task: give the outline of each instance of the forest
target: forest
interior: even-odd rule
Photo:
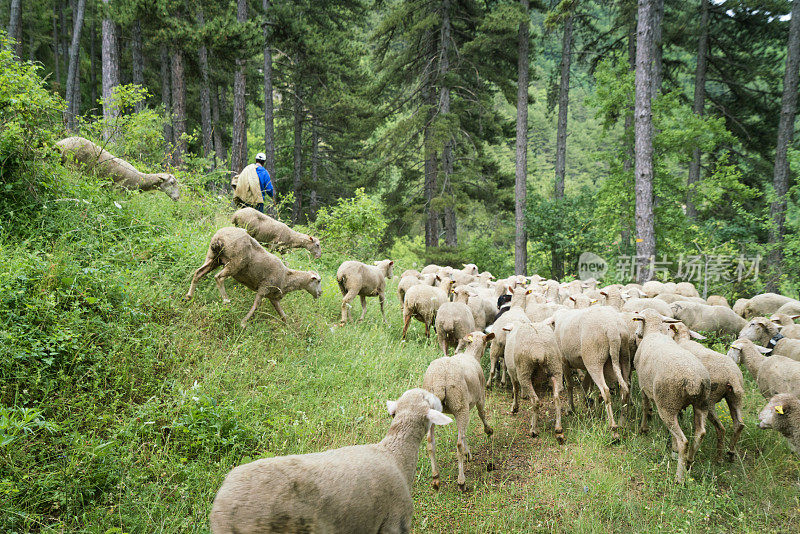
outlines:
[[[497,277],[537,275],[564,283],[593,276],[606,285],[660,280],[693,282],[702,297],[719,294],[731,302],[769,291],[800,298],[800,211],[796,176],[800,152],[794,133],[800,62],[800,3],[783,0],[293,0],[3,0],[0,4],[0,442],[0,532],[207,532],[210,505],[227,471],[250,460],[381,440],[388,425],[384,401],[399,398],[398,385],[417,387],[427,364],[441,352],[416,324],[402,345],[395,280],[387,285],[386,326],[372,300],[364,321],[341,328],[336,269],[344,260],[394,260],[396,274],[430,264],[458,267],[473,263]],[[522,424],[508,415],[510,391],[489,390],[487,410],[498,426],[491,442],[474,423],[469,431],[478,462],[470,468],[470,492],[460,494],[451,479],[432,494],[425,464],[413,489],[415,532],[600,531],[795,531],[800,524],[799,463],[775,433],[759,430],[756,415],[763,403],[754,378],[746,373],[745,428],[736,462],[716,465],[711,445],[702,450],[687,487],[671,486],[663,435],[624,431],[622,447],[610,438],[600,406],[585,417],[568,417],[565,449],[546,431],[532,449]],[[218,301],[213,281],[204,280],[191,304],[181,300],[217,229],[229,225],[234,178],[260,154],[276,191],[270,213],[292,227],[322,240],[320,259],[296,249],[280,256],[288,266],[321,273],[322,297],[287,296],[285,324],[263,304],[245,330],[239,325],[253,294],[241,284],[230,284],[232,305]],[[63,164],[57,140],[83,136],[151,176],[168,172],[180,186],[180,201],[156,192],[119,192],[108,177]],[[440,432],[443,473],[455,464],[453,425]],[[725,354],[735,338],[711,333],[707,345]]]

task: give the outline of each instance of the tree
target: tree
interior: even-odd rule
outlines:
[[[173,141],[175,148],[173,159],[173,165],[178,166],[182,165],[183,161],[183,157],[186,152],[187,148],[185,137],[186,129],[186,85],[184,65],[184,56],[181,43],[177,42],[173,46],[170,59],[171,63],[171,75],[173,130]]]
[[[71,45],[69,51],[69,65],[65,95],[68,101],[69,107],[66,113],[68,128],[72,131],[75,127],[75,117],[80,114],[79,104],[76,96],[79,96],[78,68],[80,49],[80,41],[84,20],[84,16],[86,0],[77,0],[76,12],[73,15],[74,26]]]
[[[144,87],[144,58],[142,49],[143,45],[142,40],[142,29],[140,20],[138,18],[133,21],[131,32],[132,32],[131,52],[132,56],[132,83]],[[140,100],[135,103],[134,109],[138,112],[144,109],[145,101]]]
[[[636,55],[634,128],[635,132],[635,212],[637,252],[639,264],[639,274],[638,279],[639,283],[652,279],[652,273],[649,267],[650,260],[656,253],[653,204],[653,131],[651,105],[652,87],[653,29],[654,20],[652,14],[656,0],[638,0],[637,43]]]
[[[518,62],[516,136],[515,181],[515,274],[527,275],[527,235],[525,225],[525,215],[527,188],[527,162],[528,140],[527,135],[528,123],[529,48],[529,30],[530,26],[529,15],[529,0],[520,0],[521,5],[525,19],[519,23],[518,50]]]
[[[119,65],[116,23],[112,19],[109,10],[109,0],[102,0],[104,5],[104,12],[102,22],[102,97],[104,101],[103,110],[103,116],[105,124],[104,137],[109,140],[113,134],[112,127],[120,111],[110,104],[114,90],[119,84]]]
[[[198,56],[201,78],[200,105],[203,153],[205,157],[210,157],[213,150],[213,133],[211,113],[211,103],[209,77],[208,50],[205,43],[206,39],[204,38],[205,22],[202,6],[199,6],[197,12],[197,23],[202,36],[200,45],[198,49]]]
[[[15,40],[14,50],[17,56],[21,58],[22,50],[22,44],[21,15],[22,11],[21,6],[21,0],[11,0],[10,13],[10,19],[8,27],[8,33],[9,37]]]
[[[783,91],[774,166],[773,185],[776,199],[772,202],[770,211],[774,226],[770,229],[770,242],[774,247],[770,254],[770,263],[774,272],[768,281],[768,291],[778,291],[782,266],[782,253],[780,245],[783,241],[785,217],[790,170],[788,158],[788,150],[793,138],[797,103],[798,83],[798,74],[800,70],[800,1],[794,0],[792,5],[788,39]]]
[[[652,6],[652,15],[653,19],[652,28],[653,35],[652,50],[652,76],[651,85],[652,87],[651,100],[653,100],[660,94],[663,80],[663,51],[662,26],[664,15],[664,0],[654,0]]]
[[[709,0],[701,0],[701,7],[700,30],[697,47],[697,64],[695,74],[695,81],[693,105],[693,112],[699,116],[704,116],[708,42],[709,32]],[[693,186],[700,180],[701,164],[701,151],[698,146],[693,149],[692,159],[689,170],[688,180],[686,210],[687,216],[692,219],[697,219],[697,211],[693,199]]]
[[[263,0],[263,8],[266,19],[263,26],[264,38],[264,94],[265,98],[264,105],[265,131],[265,152],[266,158],[265,167],[272,177],[273,187],[275,187],[275,144],[274,121],[273,82],[273,63],[271,47],[270,12],[270,0]]]
[[[236,61],[236,69],[234,83],[233,126],[233,136],[231,150],[231,168],[233,172],[238,173],[246,166],[247,152],[246,95],[246,59],[240,56]],[[247,20],[247,0],[237,0],[237,22],[243,25]]]
[[[164,140],[167,145],[171,144],[173,140],[171,94],[171,73],[170,58],[166,44],[162,43],[159,48],[160,60],[161,96],[161,102],[165,109],[165,119],[163,129]]]
[[[450,67],[449,55],[451,43],[450,0],[443,0],[441,4],[441,24],[439,44],[439,59],[438,76],[440,81],[438,113],[441,117],[447,118],[450,113],[450,88],[448,82]],[[443,175],[443,188],[449,197],[445,206],[445,246],[453,247],[457,246],[456,217],[455,213],[451,179],[453,174],[453,149],[454,139],[452,135],[448,133],[443,145],[441,158]]]

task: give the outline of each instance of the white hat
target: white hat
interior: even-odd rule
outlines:
[[[258,153],[255,158],[256,161],[266,161],[266,155],[263,153]]]

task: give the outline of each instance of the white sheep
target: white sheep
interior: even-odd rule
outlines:
[[[749,339],[758,345],[771,349],[773,354],[778,354],[800,362],[800,339],[794,339],[785,337],[780,333],[777,325],[765,317],[755,317],[746,323],[739,334],[739,338],[745,338]]]
[[[795,454],[800,455],[800,400],[797,396],[789,394],[780,394],[772,397],[759,414],[759,427],[763,429],[771,428],[779,432],[787,438],[789,447]]]
[[[130,190],[139,190],[146,191],[158,189],[162,191],[176,202],[180,197],[179,185],[172,174],[166,173],[149,174],[140,172],[128,162],[111,154],[103,148],[82,137],[69,137],[56,142],[56,146],[61,152],[61,163],[67,163],[71,158],[85,168],[96,171],[98,175],[111,178],[115,185]]]
[[[506,324],[503,328],[507,333],[505,352],[505,363],[512,385],[513,395],[512,414],[519,410],[519,398],[524,391],[529,397],[532,404],[531,424],[529,433],[533,438],[538,435],[538,420],[540,405],[539,395],[549,386],[553,395],[555,406],[555,435],[560,444],[565,441],[561,419],[561,406],[560,395],[563,379],[563,359],[553,330],[549,324],[543,323]]]
[[[692,330],[730,334],[737,335],[747,322],[726,306],[710,306],[704,303],[679,301],[670,305],[673,317],[681,321]]]
[[[779,331],[784,337],[792,339],[800,339],[800,324],[794,324],[796,319],[800,318],[799,314],[789,315],[777,312],[771,316],[770,320],[774,323],[779,326]]]
[[[512,289],[512,293],[509,310],[498,317],[492,326],[492,331],[495,335],[490,348],[490,370],[486,385],[488,388],[496,374],[496,368],[499,361],[504,355],[507,330],[504,330],[505,325],[521,323],[531,323],[530,319],[526,316],[525,311],[526,298],[533,291],[521,286],[517,286]],[[501,378],[501,385],[505,385],[506,381],[505,367],[503,367]]]
[[[287,248],[305,248],[316,258],[321,257],[321,245],[319,239],[310,235],[301,233],[294,230],[287,225],[251,207],[246,207],[236,211],[232,216],[232,221],[235,226],[245,229],[249,234],[262,244],[269,244],[282,249]]]
[[[413,513],[412,489],[417,465],[419,445],[433,425],[445,425],[453,421],[442,413],[442,404],[433,394],[421,389],[407,390],[397,401],[387,401],[387,408],[393,419],[385,438],[377,444],[356,445],[317,453],[267,458],[236,467],[227,475],[213,502],[210,518],[211,533],[228,534],[250,532],[281,533],[287,532],[344,533],[381,532],[410,532]]]
[[[398,300],[399,298],[401,309],[404,302],[406,294],[409,288],[415,285],[421,284],[434,286],[438,275],[430,273],[428,274],[405,274],[409,272],[407,270],[401,277],[398,286]]]
[[[470,410],[475,407],[483,424],[485,434],[490,435],[494,432],[486,420],[484,406],[485,400],[484,375],[480,361],[485,349],[485,344],[495,336],[491,333],[487,334],[476,331],[466,336],[466,350],[449,357],[438,358],[430,363],[423,378],[423,388],[431,392],[442,403],[443,411],[454,415],[457,428],[458,486],[461,491],[466,491],[466,478],[464,472],[464,460],[473,460],[467,440]],[[439,472],[435,454],[435,429],[431,426],[428,437],[428,452],[432,468],[432,484],[435,489],[439,489]]]
[[[412,318],[415,318],[423,323],[425,327],[426,338],[430,336],[430,326],[435,324],[436,313],[441,305],[449,301],[449,296],[452,284],[452,280],[449,278],[444,279],[442,287],[429,286],[420,284],[412,286],[405,295],[405,299],[403,305],[403,315],[404,325],[401,340],[405,340],[406,335]]]
[[[373,267],[360,262],[352,260],[343,262],[337,270],[337,281],[343,296],[341,308],[341,325],[346,324],[350,318],[350,303],[356,296],[360,297],[362,312],[360,321],[364,319],[366,308],[366,297],[378,296],[383,322],[387,322],[384,309],[386,279],[391,279],[394,261],[389,259],[375,262]]]
[[[644,321],[643,336],[634,359],[640,388],[642,393],[643,410],[640,433],[646,433],[651,409],[651,402],[655,403],[659,415],[669,431],[672,439],[672,449],[678,453],[678,462],[675,481],[681,484],[684,480],[685,473],[693,461],[705,433],[705,424],[708,414],[711,386],[709,373],[703,365],[693,354],[682,348],[671,338],[660,332],[664,321],[655,310],[645,309],[639,318]],[[693,406],[694,420],[694,440],[690,445],[679,423],[679,413],[689,405]]]
[[[774,293],[766,293],[757,295],[750,299],[744,306],[741,314],[746,320],[756,316],[768,316],[776,312],[784,305],[788,303],[795,302],[795,299]]]
[[[463,303],[468,307],[472,315],[474,323],[474,328],[469,331],[476,330],[483,331],[487,325],[487,309],[482,298],[472,286],[460,286],[453,290],[454,297],[453,302]],[[494,314],[491,310],[492,319]]]
[[[789,393],[800,396],[800,362],[791,359],[780,355],[763,356],[771,350],[757,345],[747,338],[741,338],[733,343],[727,354],[737,364],[743,362],[754,379],[761,394],[767,399],[779,393]]]
[[[185,298],[191,299],[200,279],[221,266],[224,268],[214,276],[220,295],[225,303],[231,302],[225,290],[225,278],[230,277],[256,292],[255,300],[250,310],[241,322],[243,327],[250,319],[264,297],[268,298],[284,323],[287,318],[280,305],[280,301],[288,292],[304,289],[316,299],[322,294],[320,275],[314,272],[300,271],[287,268],[278,258],[267,251],[242,228],[226,227],[217,231],[212,238],[204,264],[196,270]]]
[[[449,346],[456,346],[456,352],[461,350],[466,343],[465,338],[470,332],[476,331],[475,321],[471,310],[468,305],[461,302],[445,302],[438,309],[436,315],[435,324],[439,345],[445,356],[449,355]]]

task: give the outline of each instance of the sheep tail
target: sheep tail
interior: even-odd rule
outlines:
[[[627,395],[629,388],[622,375],[620,363],[621,343],[621,337],[618,331],[607,329],[606,334],[608,340],[609,354],[615,376],[623,392]]]
[[[342,273],[341,278],[337,277],[337,282],[339,287],[342,294],[342,295],[346,295],[347,291],[345,286],[346,280],[346,274]]]
[[[430,392],[433,394],[443,403],[446,396],[446,388],[445,384],[437,383],[430,388]]]

